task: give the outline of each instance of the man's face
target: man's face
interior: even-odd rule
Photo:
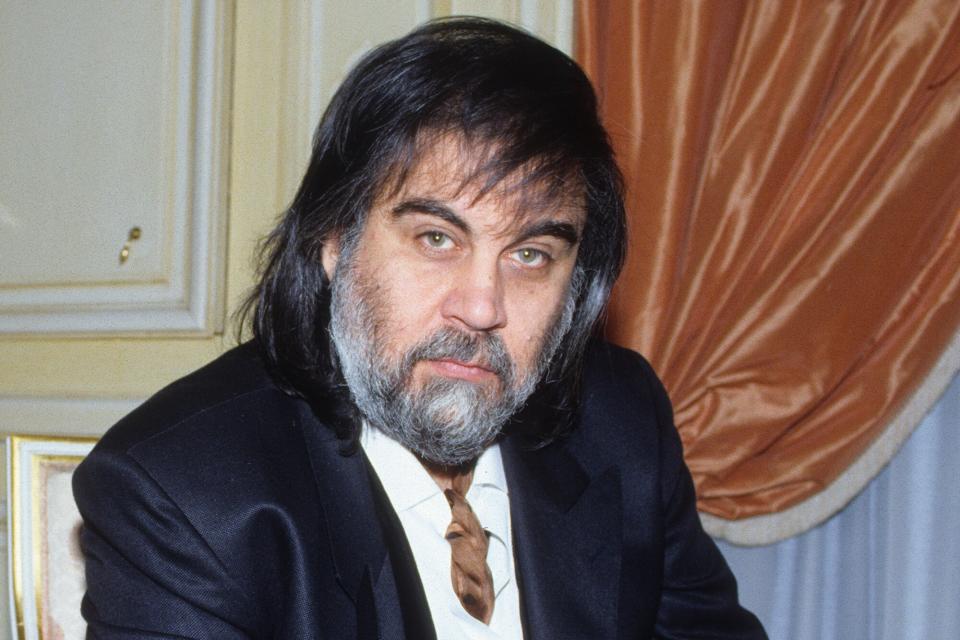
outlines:
[[[458,141],[445,138],[423,153],[400,189],[389,189],[374,202],[364,227],[355,240],[330,239],[324,246],[323,263],[333,283],[331,334],[348,385],[365,418],[428,461],[452,466],[475,458],[532,392],[569,325],[573,312],[572,280],[583,221],[582,203],[575,199],[547,202],[509,183],[479,198],[476,188],[463,182],[471,167]]]

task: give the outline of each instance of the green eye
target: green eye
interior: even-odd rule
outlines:
[[[429,231],[421,236],[426,244],[433,249],[444,249],[449,248],[452,242],[448,235],[439,231]]]
[[[515,252],[518,261],[526,265],[537,265],[546,260],[547,256],[541,251],[530,248],[522,248]]]

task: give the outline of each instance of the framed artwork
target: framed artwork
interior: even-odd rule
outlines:
[[[85,634],[85,624],[80,614],[80,604],[85,588],[83,560],[78,539],[81,519],[72,495],[71,482],[73,471],[95,444],[96,439],[16,435],[7,436],[8,546],[8,565],[12,637],[21,640],[63,640],[82,639]]]

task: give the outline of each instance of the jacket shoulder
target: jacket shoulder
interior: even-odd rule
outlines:
[[[324,432],[305,401],[287,395],[271,379],[252,344],[229,351],[207,365],[164,388],[112,427],[73,474],[74,495],[84,520],[85,552],[101,560],[87,563],[88,589],[84,613],[92,628],[130,625],[129,613],[145,628],[178,630],[177,635],[192,636],[202,628],[204,637],[265,637],[262,625],[269,625],[289,570],[284,553],[303,532],[319,530],[316,487],[307,456],[304,434]],[[112,603],[126,597],[120,609]]]
[[[100,451],[128,452],[137,445],[204,414],[229,412],[239,407],[251,396],[260,397],[275,396],[278,401],[284,394],[272,380],[252,343],[246,343],[228,351],[199,369],[173,382],[156,393],[110,428],[101,439],[97,446]]]
[[[585,376],[595,378],[602,377],[618,379],[628,381],[630,375],[637,376],[641,378],[656,378],[653,368],[644,356],[634,350],[601,340],[593,340],[589,346],[585,356]]]
[[[628,431],[615,434],[617,439],[643,437],[645,431],[651,436],[664,429],[673,431],[672,412],[667,394],[660,380],[647,360],[636,351],[601,341],[594,341],[586,354],[584,363],[582,393],[582,408],[584,419],[600,423],[607,429]]]
[[[669,495],[677,473],[683,468],[683,449],[673,418],[673,411],[667,392],[649,362],[637,352],[605,342],[596,341],[586,354],[581,395],[580,424],[572,436],[585,464],[599,468],[615,464],[629,475],[640,474],[649,481],[659,483],[661,495]]]
[[[116,464],[127,465],[163,490],[168,498],[190,517],[199,531],[220,529],[247,506],[256,502],[293,505],[295,495],[308,495],[316,490],[307,451],[307,442],[331,442],[318,448],[323,451],[338,452],[335,433],[317,420],[307,401],[288,395],[274,383],[251,344],[231,350],[207,365],[164,388],[112,427],[74,474],[84,488],[75,495],[110,492],[108,481],[94,481],[100,469]]]

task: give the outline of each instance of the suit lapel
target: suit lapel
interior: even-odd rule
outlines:
[[[329,430],[311,417],[304,420],[304,432],[320,499],[338,582],[357,608],[358,638],[403,638],[403,620],[395,581],[388,557],[388,547],[378,520],[377,510],[365,461],[361,453],[345,456],[339,452],[340,443]]]
[[[384,600],[390,594],[396,594],[390,602],[384,602],[383,606],[399,606],[406,638],[418,640],[436,640],[436,635],[431,614],[417,566],[402,525],[373,467],[364,455],[381,528],[384,533],[389,553],[391,571],[381,571],[381,580],[384,584],[374,589]],[[396,614],[391,614],[392,619],[396,619]]]
[[[521,598],[525,639],[530,640],[555,640],[561,638],[589,638],[616,637],[621,555],[621,492],[619,471],[613,467],[591,476],[570,453],[564,443],[556,443],[538,450],[526,449],[512,437],[500,444],[508,480],[513,540]]]

